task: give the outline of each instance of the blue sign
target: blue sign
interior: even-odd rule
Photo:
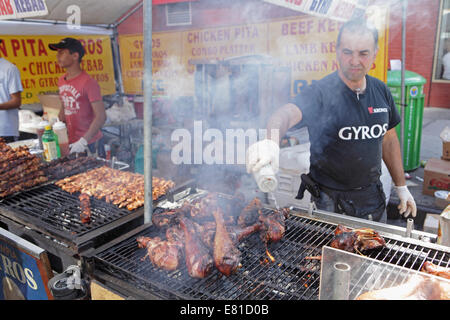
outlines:
[[[43,300],[52,299],[51,293],[47,287],[47,283],[51,272],[46,251],[27,241],[5,230],[0,228],[0,300]]]

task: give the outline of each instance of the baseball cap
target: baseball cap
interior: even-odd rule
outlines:
[[[59,49],[68,49],[72,52],[78,52],[81,59],[85,55],[85,51],[80,41],[76,39],[72,38],[64,38],[58,43],[49,44],[48,46],[50,49],[55,51]]]

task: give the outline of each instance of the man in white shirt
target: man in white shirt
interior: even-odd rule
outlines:
[[[450,80],[450,38],[445,39],[446,51],[447,53],[443,56],[442,60],[444,71],[442,77],[444,79]]]
[[[20,73],[18,69],[15,65],[0,57],[0,136],[4,139],[6,143],[12,142],[18,140],[19,134],[19,129],[18,131],[19,123],[18,110],[21,105],[21,93],[23,90],[20,77]],[[0,38],[0,44],[2,41]]]

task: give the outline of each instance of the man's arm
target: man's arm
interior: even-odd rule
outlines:
[[[405,181],[404,171],[401,152],[400,145],[395,128],[393,128],[387,131],[383,139],[382,146],[382,156],[385,163],[396,186],[402,186],[406,185],[406,179]]]
[[[106,120],[106,114],[103,101],[98,101],[91,103],[94,114],[95,115],[93,120],[88,130],[84,136],[84,139],[89,142],[97,133],[103,126]]]
[[[20,107],[21,105],[21,92],[18,92],[10,94],[11,98],[9,101],[2,103],[0,103],[0,110],[5,110],[16,109]]]
[[[267,125],[267,129],[268,139],[271,139],[279,145],[281,139],[286,133],[289,129],[298,123],[302,120],[302,113],[298,107],[292,103],[288,103],[277,109],[272,115],[269,120]]]
[[[408,189],[406,183],[400,146],[395,129],[394,127],[385,134],[382,145],[382,149],[383,159],[390,173],[395,185],[394,188],[400,200],[400,204],[398,205],[399,213],[405,217],[408,217],[410,213],[414,218],[417,213],[417,209],[415,201]]]

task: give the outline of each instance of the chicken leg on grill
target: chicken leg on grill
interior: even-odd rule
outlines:
[[[258,198],[254,198],[241,212],[238,217],[237,222],[237,224],[241,227],[246,227],[250,225],[254,225],[258,220],[262,206],[261,202]]]
[[[285,230],[285,220],[289,214],[289,208],[284,208],[280,210],[273,210],[267,214],[260,214],[259,220],[262,224],[261,229],[261,237],[264,242],[276,242],[280,240],[284,236]]]
[[[226,228],[224,219],[221,210],[218,208],[212,212],[216,221],[216,229],[214,241],[214,263],[217,269],[224,275],[229,276],[236,271],[240,264],[241,258],[241,253],[235,246]]]
[[[139,248],[147,248],[147,253],[144,259],[148,256],[151,262],[157,267],[165,270],[172,271],[177,269],[179,264],[179,260],[181,255],[182,245],[181,243],[164,240],[158,237],[151,238],[141,236],[136,239],[138,243]]]
[[[368,228],[352,229],[339,225],[338,225],[334,233],[334,237],[330,244],[331,247],[351,252],[359,252],[363,251],[376,249],[384,247],[386,245],[385,241],[377,232],[373,230]]]
[[[191,277],[198,278],[203,278],[207,276],[212,270],[214,263],[213,259],[210,254],[208,249],[203,243],[197,235],[196,230],[191,220],[185,217],[180,217],[180,225],[184,232],[185,238],[185,251],[186,265],[188,272]]]

